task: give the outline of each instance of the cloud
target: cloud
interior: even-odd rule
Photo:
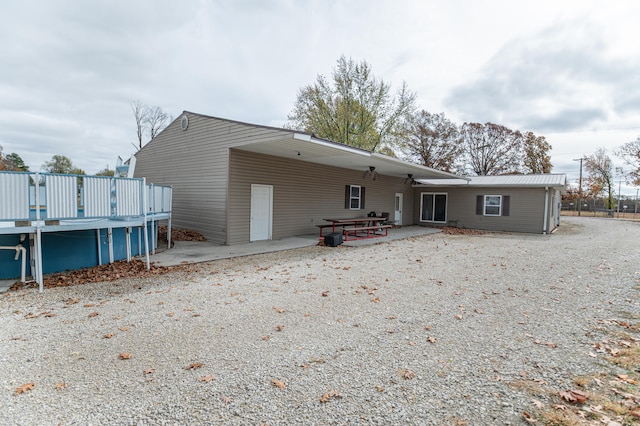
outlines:
[[[494,122],[522,130],[532,130],[536,132],[561,132],[596,127],[613,115],[624,115],[640,107],[640,97],[629,93],[629,88],[640,64],[639,58],[619,58],[607,56],[608,43],[603,36],[602,28],[597,25],[573,21],[555,25],[527,38],[519,38],[509,42],[488,62],[478,77],[469,83],[453,88],[444,103],[460,115],[464,121]]]

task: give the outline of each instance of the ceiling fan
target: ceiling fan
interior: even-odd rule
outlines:
[[[370,177],[374,181],[378,179],[379,175],[380,174],[376,171],[374,166],[369,166],[369,170],[365,171],[362,176],[363,179],[366,179]]]
[[[405,178],[402,180],[402,184],[408,184],[412,185],[416,183],[415,179],[413,179],[413,174],[407,174],[407,178]]]

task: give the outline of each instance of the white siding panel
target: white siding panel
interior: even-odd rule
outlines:
[[[83,178],[84,196],[84,207],[85,217],[109,217],[111,214],[111,178],[99,177],[90,177],[88,176]]]
[[[46,175],[45,187],[46,201],[46,210],[47,218],[52,219],[76,218],[78,214],[78,204],[77,175]]]
[[[0,220],[21,220],[28,219],[30,210],[29,199],[30,190],[29,185],[29,175],[16,173],[0,173],[0,195],[2,198],[0,205]]]
[[[116,182],[116,216],[138,216],[144,214],[141,203],[142,189],[142,180],[124,179],[118,179]]]

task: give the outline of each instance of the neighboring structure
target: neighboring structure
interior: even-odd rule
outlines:
[[[19,277],[24,282],[26,275],[31,275],[42,289],[44,273],[78,269],[123,259],[130,260],[132,256],[145,254],[149,268],[149,249],[155,250],[157,238],[157,224],[159,220],[167,221],[170,230],[171,222],[171,188],[145,184],[144,179],[137,179],[43,173],[0,172],[0,280]]]
[[[415,187],[414,214],[420,224],[445,224],[466,228],[500,231],[539,233],[545,234],[553,231],[560,224],[561,194],[565,191],[566,179],[565,174],[545,174],[543,175],[521,175],[481,176],[471,177],[469,181],[460,179],[440,180],[419,180],[420,185]]]
[[[368,151],[317,138],[310,134],[291,130],[250,124],[203,115],[186,111],[136,154],[135,176],[144,176],[152,183],[173,186],[174,204],[172,215],[175,227],[194,229],[215,243],[228,245],[317,233],[316,225],[324,223],[324,218],[346,218],[361,217],[372,211],[389,213],[391,221],[398,225],[445,225],[470,208],[475,213],[475,197],[471,208],[463,202],[445,209],[444,220],[422,220],[421,206],[430,199],[421,195],[425,186],[417,184],[416,179],[431,182],[449,181],[468,182],[469,179]],[[545,232],[529,226],[529,216],[518,219],[523,210],[511,208],[511,216],[502,229],[530,232]],[[529,201],[544,210],[544,198],[536,196]],[[477,195],[503,194],[475,188]],[[434,208],[440,208],[441,194],[434,194]],[[457,226],[486,225],[481,222],[461,222]],[[454,199],[445,196],[445,205]],[[500,225],[492,221],[497,230]]]

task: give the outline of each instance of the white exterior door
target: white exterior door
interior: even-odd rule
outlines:
[[[251,190],[250,235],[250,241],[270,240],[272,237],[272,216],[273,194],[273,186],[267,185],[251,184]]]
[[[401,193],[396,193],[395,195],[394,222],[395,225],[402,225],[402,218],[403,198],[403,194]]]

